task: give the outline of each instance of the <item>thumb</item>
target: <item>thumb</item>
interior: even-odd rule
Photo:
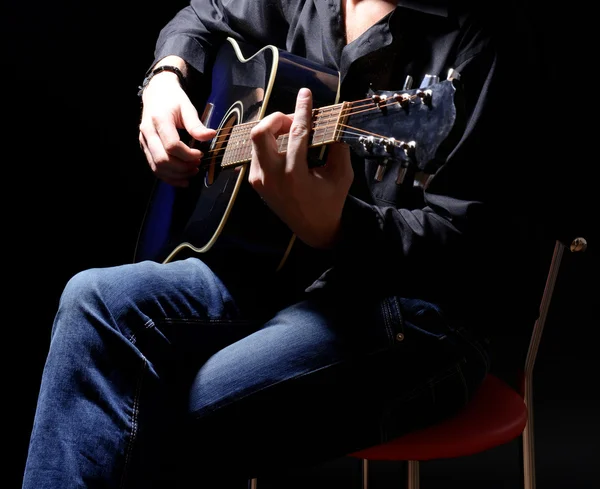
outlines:
[[[184,102],[181,107],[181,115],[184,128],[194,139],[201,141],[205,141],[212,138],[216,135],[216,130],[207,128],[199,119],[197,110],[191,102]]]

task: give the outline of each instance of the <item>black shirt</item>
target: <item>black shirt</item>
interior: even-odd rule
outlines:
[[[530,208],[533,197],[529,180],[535,172],[530,155],[534,150],[525,137],[535,112],[516,112],[513,79],[527,61],[520,57],[518,34],[496,11],[485,12],[457,1],[398,1],[397,8],[352,42],[346,45],[340,0],[312,0],[268,1],[246,0],[193,0],[162,29],[155,50],[155,61],[172,54],[182,57],[198,73],[208,72],[216,49],[228,36],[260,47],[270,44],[340,72],[342,99],[351,100],[363,96],[369,88],[399,90],[409,74],[417,85],[427,75],[437,75],[443,80],[451,67],[460,73],[461,114],[460,135],[424,191],[404,193],[389,171],[381,182],[374,178],[377,165],[355,158],[355,181],[343,213],[343,237],[334,252],[334,266],[313,283],[309,290],[334,288],[361,297],[371,294],[394,294],[424,298],[440,304],[452,316],[487,325],[493,323],[506,330],[508,324],[531,325],[537,309],[540,288],[532,233]]]

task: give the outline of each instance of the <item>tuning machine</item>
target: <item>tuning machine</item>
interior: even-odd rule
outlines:
[[[396,185],[402,185],[411,166],[415,161],[415,152],[416,144],[414,140],[409,142],[399,142],[398,147],[404,151],[405,158],[402,159],[398,172],[396,180]]]

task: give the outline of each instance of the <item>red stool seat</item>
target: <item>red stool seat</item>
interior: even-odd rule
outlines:
[[[437,424],[405,435],[385,443],[349,454],[353,457],[370,460],[411,460],[420,461],[444,458],[451,458],[472,455],[511,441],[522,434],[527,422],[528,412],[523,398],[506,383],[493,375],[489,374],[471,400],[457,415]]]

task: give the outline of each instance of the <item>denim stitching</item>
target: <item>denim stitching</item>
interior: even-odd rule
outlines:
[[[392,319],[393,315],[389,307],[389,301],[386,299],[384,299],[381,304],[381,309],[383,322],[387,333],[389,345],[393,345],[393,337],[394,333],[392,324]]]
[[[143,357],[139,376],[134,395],[134,399],[132,408],[131,425],[131,431],[125,452],[125,461],[120,487],[123,488],[125,487],[126,478],[134,443],[137,435],[139,423],[139,415],[140,401],[143,379],[147,364],[147,360]]]
[[[393,296],[393,297],[384,299],[381,303],[381,309],[383,322],[387,333],[388,341],[389,346],[393,346],[396,344],[395,337],[396,332],[394,326],[396,323],[395,318],[398,319],[397,323],[402,333],[403,331],[403,323],[402,316],[397,297]]]
[[[148,330],[156,327],[156,323],[163,324],[196,324],[194,325],[208,324],[212,325],[219,324],[234,325],[232,324],[248,325],[253,323],[253,321],[247,320],[233,320],[221,319],[199,318],[178,318],[174,319],[166,317],[155,322],[153,319],[149,319],[144,325],[144,330]],[[137,341],[137,337],[135,333],[133,333],[127,339],[134,345]]]
[[[398,319],[398,325],[402,333],[404,334],[404,322],[402,313],[399,301],[397,296],[393,296],[391,300],[392,304],[396,307],[395,308],[396,315]],[[393,342],[395,338],[392,338]]]

